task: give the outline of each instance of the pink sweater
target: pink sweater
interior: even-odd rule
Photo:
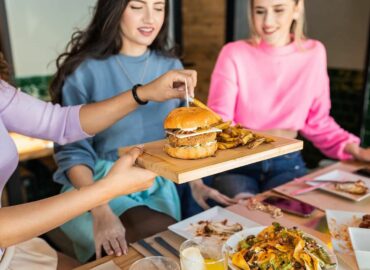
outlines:
[[[342,129],[329,114],[331,105],[329,83],[327,72],[326,51],[324,47],[319,41],[306,40],[300,49],[295,43],[282,47],[272,47],[265,43],[253,46],[244,41],[237,41],[225,45],[220,54],[213,72],[208,100],[208,106],[221,115],[224,120],[231,120],[235,123],[239,123],[246,127],[257,130],[283,129],[287,130],[298,131],[324,153],[331,158],[348,159],[353,157],[343,151],[346,144],[350,142],[359,143],[359,138]]]

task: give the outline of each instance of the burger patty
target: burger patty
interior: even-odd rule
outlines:
[[[199,135],[182,138],[179,138],[173,135],[169,134],[168,137],[170,145],[174,147],[189,146],[193,146],[199,144],[204,144],[216,140],[216,135],[217,135],[216,131],[211,133],[207,133]]]

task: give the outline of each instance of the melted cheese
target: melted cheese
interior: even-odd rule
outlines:
[[[196,136],[209,133],[218,132],[222,132],[222,130],[220,129],[214,128],[210,128],[210,129],[197,132],[195,131],[194,133],[188,134],[176,134],[170,131],[166,131],[167,134],[170,134],[178,138],[185,138],[193,136]],[[194,131],[192,130],[184,129],[182,130],[187,131]]]

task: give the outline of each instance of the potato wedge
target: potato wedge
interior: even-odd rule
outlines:
[[[222,121],[222,119],[220,115],[219,115],[203,103],[195,98],[194,97],[191,103],[198,107],[205,109],[213,113],[219,120],[220,121]]]

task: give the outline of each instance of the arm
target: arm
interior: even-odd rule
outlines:
[[[321,84],[321,89],[317,92],[309,111],[304,128],[300,130],[301,134],[309,140],[326,155],[332,158],[344,160],[353,158],[349,150],[349,145],[358,146],[360,141],[359,138],[341,128],[330,115],[330,110],[331,106],[329,80],[326,69],[326,59],[325,50],[323,50],[322,60],[320,65],[319,72],[316,78]]]
[[[9,131],[14,131],[23,134],[35,137],[52,140],[62,144],[79,140],[87,136],[86,133],[90,134],[94,134],[108,127],[138,107],[132,96],[131,91],[125,92],[119,95],[103,101],[92,104],[84,105],[80,110],[79,106],[63,108],[58,105],[54,105],[40,101],[32,97],[18,91],[2,82],[0,86],[0,90],[8,91],[4,94],[9,99],[0,103],[0,110],[3,120]],[[191,96],[194,96],[194,88],[196,85],[196,71],[183,70],[181,71],[170,71],[148,84],[138,88],[137,94],[144,101],[150,100],[160,102],[170,99],[177,98],[184,98],[185,94],[183,85],[176,88],[173,86],[174,82],[183,81],[187,80]]]
[[[84,106],[81,110],[80,119],[81,117],[81,124],[85,131],[90,134],[94,134],[108,127],[134,110],[139,106],[134,99],[130,90],[107,100]],[[168,72],[152,82],[148,84],[138,88],[137,93],[141,100],[146,101],[151,101],[162,102],[170,99],[179,98],[184,98],[185,96],[183,85],[177,88],[177,91],[174,91],[173,83],[179,81],[183,82],[186,80],[188,84],[188,88],[191,96],[194,96],[194,88],[196,85],[197,80],[195,71],[183,70],[173,70]]]
[[[90,138],[65,145],[55,145],[55,158],[58,168],[54,176],[54,180],[62,184],[72,184],[75,189],[79,189],[91,185],[95,182],[93,177],[93,173],[98,158],[94,146],[94,138]],[[117,216],[112,212],[108,202],[91,209],[94,236],[95,251],[97,258],[101,258],[101,251],[103,245],[107,254],[111,255],[113,249],[117,256],[127,253],[127,244],[125,240],[125,229]],[[71,106],[90,103],[92,99],[89,94],[90,93],[88,84],[79,79],[74,76],[70,76],[63,86],[62,93],[62,105]],[[120,243],[117,245],[117,240]]]
[[[127,254],[128,250],[125,234],[126,234],[125,228],[119,218],[113,212],[107,202],[91,209],[91,213],[93,222],[93,227],[96,258],[100,258],[102,253],[102,247],[108,255],[113,255],[120,256],[123,254]],[[74,187],[78,189],[92,185],[94,183],[92,170],[84,165],[77,165],[68,170],[68,176]]]
[[[231,54],[231,47],[226,45],[221,51],[217,61],[216,65],[212,74],[210,87],[208,99],[208,106],[222,117],[224,121],[230,120],[234,121],[234,114],[236,102],[239,90],[237,79],[237,68]]]
[[[137,157],[142,151],[135,147],[129,154],[118,160],[107,176],[103,179],[95,184],[84,187],[80,189],[58,195],[47,199],[15,206],[0,208],[0,247],[8,247],[15,244],[37,236],[60,225],[86,211],[99,205],[106,203],[114,197],[139,191],[150,187],[154,180],[155,174],[149,171],[135,167],[133,165]]]

